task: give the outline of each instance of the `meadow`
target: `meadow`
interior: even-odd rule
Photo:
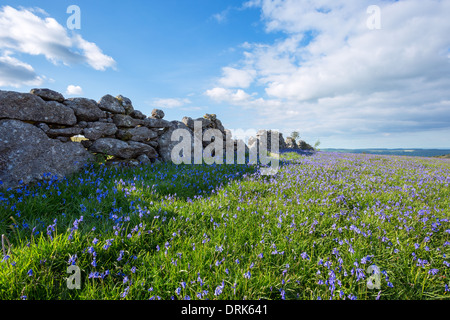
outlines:
[[[91,164],[81,173],[59,181],[50,175],[39,184],[0,192],[0,234],[5,234],[0,260],[0,299],[76,300],[89,299],[118,300],[163,299],[219,300],[344,299],[373,300],[450,299],[450,160],[441,159],[318,152],[310,156],[284,152],[281,168],[276,176],[261,176],[257,166],[243,165],[184,165],[164,164],[109,168],[101,164]],[[81,271],[81,289],[69,289],[67,268],[76,265]],[[378,276],[380,288],[369,289],[368,283],[375,283]],[[370,266],[375,266],[379,273],[374,275]]]

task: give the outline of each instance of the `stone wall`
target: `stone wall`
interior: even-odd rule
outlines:
[[[107,160],[106,165],[120,164],[135,165],[142,163],[154,163],[171,161],[171,151],[180,141],[172,142],[172,133],[177,129],[184,129],[191,137],[193,154],[194,150],[194,132],[203,134],[210,129],[215,129],[223,138],[223,148],[226,155],[227,145],[232,145],[235,152],[243,144],[249,150],[243,141],[232,139],[231,133],[214,114],[207,114],[203,118],[193,119],[185,116],[181,121],[170,121],[164,120],[165,113],[161,110],[155,109],[149,117],[134,108],[131,100],[123,96],[104,95],[98,102],[88,98],[75,98],[67,99],[61,94],[49,89],[32,89],[29,94],[10,91],[0,91],[0,188],[14,188],[49,177],[55,176],[59,178],[78,171],[89,161],[100,155]],[[279,149],[293,148],[306,149],[311,147],[302,141],[303,145],[298,145],[292,140],[285,142],[282,135],[275,131],[262,130],[249,140],[249,146],[255,146],[266,132],[269,152],[271,135],[279,135]],[[203,148],[214,142],[215,137],[210,141],[203,141],[202,137],[195,137],[201,139]],[[193,130],[196,122],[200,129]]]
[[[107,164],[124,163],[131,165],[143,163],[170,161],[171,151],[176,142],[171,141],[172,132],[178,128],[185,128],[193,135],[193,124],[196,120],[201,121],[203,131],[211,128],[220,130],[225,136],[232,137],[215,115],[207,115],[203,118],[198,119],[184,118],[182,122],[164,120],[164,111],[155,109],[149,117],[134,108],[131,100],[120,95],[116,97],[107,94],[98,101],[86,98],[77,98],[65,99],[63,95],[49,89],[32,89],[29,94],[10,91],[0,91],[0,187],[15,187],[38,180],[47,174],[62,176],[78,171],[87,161],[94,159],[95,155],[109,156]]]

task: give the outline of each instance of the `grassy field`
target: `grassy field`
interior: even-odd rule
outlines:
[[[0,233],[5,235],[0,261],[0,299],[165,299],[228,299],[232,300],[283,299],[406,299],[448,299],[450,295],[450,160],[320,152],[311,156],[288,153],[278,174],[273,177],[259,175],[257,167],[244,165],[180,166],[169,164],[151,165],[134,168],[107,168],[102,165],[91,165],[81,173],[60,182],[50,178],[38,185],[0,193]],[[66,279],[72,275],[66,271],[72,265],[81,269],[81,289],[69,289]],[[380,288],[368,289],[368,280],[374,283],[377,276],[381,280]],[[380,273],[373,275],[368,267],[376,265]]]

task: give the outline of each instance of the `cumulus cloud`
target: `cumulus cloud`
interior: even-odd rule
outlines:
[[[253,0],[245,3],[243,7],[260,9],[266,32],[278,34],[278,39],[272,43],[244,43],[241,47],[243,51],[242,59],[234,63],[232,68],[222,70],[222,75],[215,87],[205,92],[212,99],[254,108],[260,123],[270,125],[301,127],[321,135],[378,134],[450,128],[450,110],[447,105],[450,100],[450,39],[447,34],[450,29],[450,2],[433,0],[388,1],[300,0]],[[368,14],[366,8],[376,3],[381,10],[381,29],[370,30],[367,26]],[[249,94],[244,91],[252,83],[259,89],[258,95]],[[251,77],[243,77],[248,70],[253,70]],[[236,99],[237,90],[242,90],[239,95],[242,99]],[[232,79],[245,79],[240,82]]]
[[[33,8],[29,9],[25,8],[16,9],[10,6],[4,6],[0,8],[0,48],[9,52],[33,55],[43,55],[48,60],[55,64],[61,63],[65,65],[71,65],[79,63],[85,63],[96,70],[104,70],[108,68],[114,68],[116,64],[114,59],[102,53],[101,49],[94,43],[87,41],[77,34],[69,35],[66,29],[53,18],[49,17],[46,12],[37,8]],[[21,74],[18,73],[17,81],[12,81],[11,83],[20,83]]]
[[[213,99],[214,100],[220,102],[227,102],[237,104],[244,103],[248,103],[251,99],[251,95],[240,89],[236,90],[229,89],[218,87],[206,91],[206,95]]]
[[[69,85],[67,88],[66,93],[69,95],[81,95],[83,94],[83,90],[82,87],[73,85]]]
[[[166,109],[171,109],[181,107],[186,105],[192,103],[189,99],[185,98],[184,99],[180,98],[157,98],[159,99],[154,99],[150,104],[155,107],[157,108]]]
[[[256,74],[255,70],[245,70],[237,69],[229,67],[222,68],[223,73],[223,77],[219,81],[220,84],[225,87],[231,87],[248,88],[253,81]]]
[[[0,57],[0,86],[4,86],[19,87],[24,84],[32,86],[38,86],[43,82],[43,78],[37,75],[34,70],[32,66],[13,57],[10,57],[7,52],[6,54]]]

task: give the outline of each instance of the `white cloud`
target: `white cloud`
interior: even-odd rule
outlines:
[[[37,75],[34,70],[32,66],[13,57],[9,57],[10,52],[6,52],[3,56],[0,56],[0,86],[4,86],[19,87],[22,85],[37,86],[43,83],[43,78]]]
[[[227,18],[230,11],[230,8],[228,8],[219,13],[212,15],[212,18],[218,22],[219,23],[223,23],[227,21]]]
[[[222,77],[214,87],[205,92],[211,99],[255,109],[255,120],[260,125],[297,128],[302,127],[311,134],[330,135],[373,134],[396,132],[414,132],[422,130],[439,130],[450,127],[450,109],[445,102],[450,100],[450,38],[447,33],[450,28],[450,2],[434,0],[384,1],[360,0],[356,1],[338,0],[255,0],[246,2],[243,7],[260,9],[266,32],[277,34],[279,38],[272,43],[244,43],[241,47],[244,52],[241,60],[228,67],[222,69]],[[367,26],[367,6],[377,4],[381,9],[381,30],[370,30]],[[251,95],[228,88],[247,88],[253,83],[260,93]],[[245,77],[247,70],[252,70],[251,76]]]
[[[67,88],[66,93],[69,95],[81,95],[83,94],[83,90],[82,87],[73,85],[69,85]]]
[[[247,103],[251,100],[251,96],[241,89],[235,90],[234,90],[218,87],[206,91],[205,94],[214,100],[220,102],[227,102],[235,104]]]
[[[255,70],[242,70],[229,67],[222,68],[223,76],[219,81],[220,84],[225,87],[231,87],[248,88],[251,84],[256,74]]]
[[[114,59],[102,53],[101,49],[94,43],[87,41],[77,34],[69,35],[66,29],[53,18],[49,17],[46,12],[38,8],[29,9],[25,8],[16,9],[10,6],[4,6],[0,8],[0,49],[6,50],[16,53],[23,53],[31,55],[42,55],[54,64],[61,63],[65,65],[70,65],[78,63],[85,63],[96,70],[104,70],[107,68],[114,68],[116,63]]]
[[[185,98],[184,99],[180,98],[157,98],[159,99],[154,99],[150,104],[155,107],[157,108],[166,109],[171,109],[181,107],[186,105],[192,103],[189,99]]]

